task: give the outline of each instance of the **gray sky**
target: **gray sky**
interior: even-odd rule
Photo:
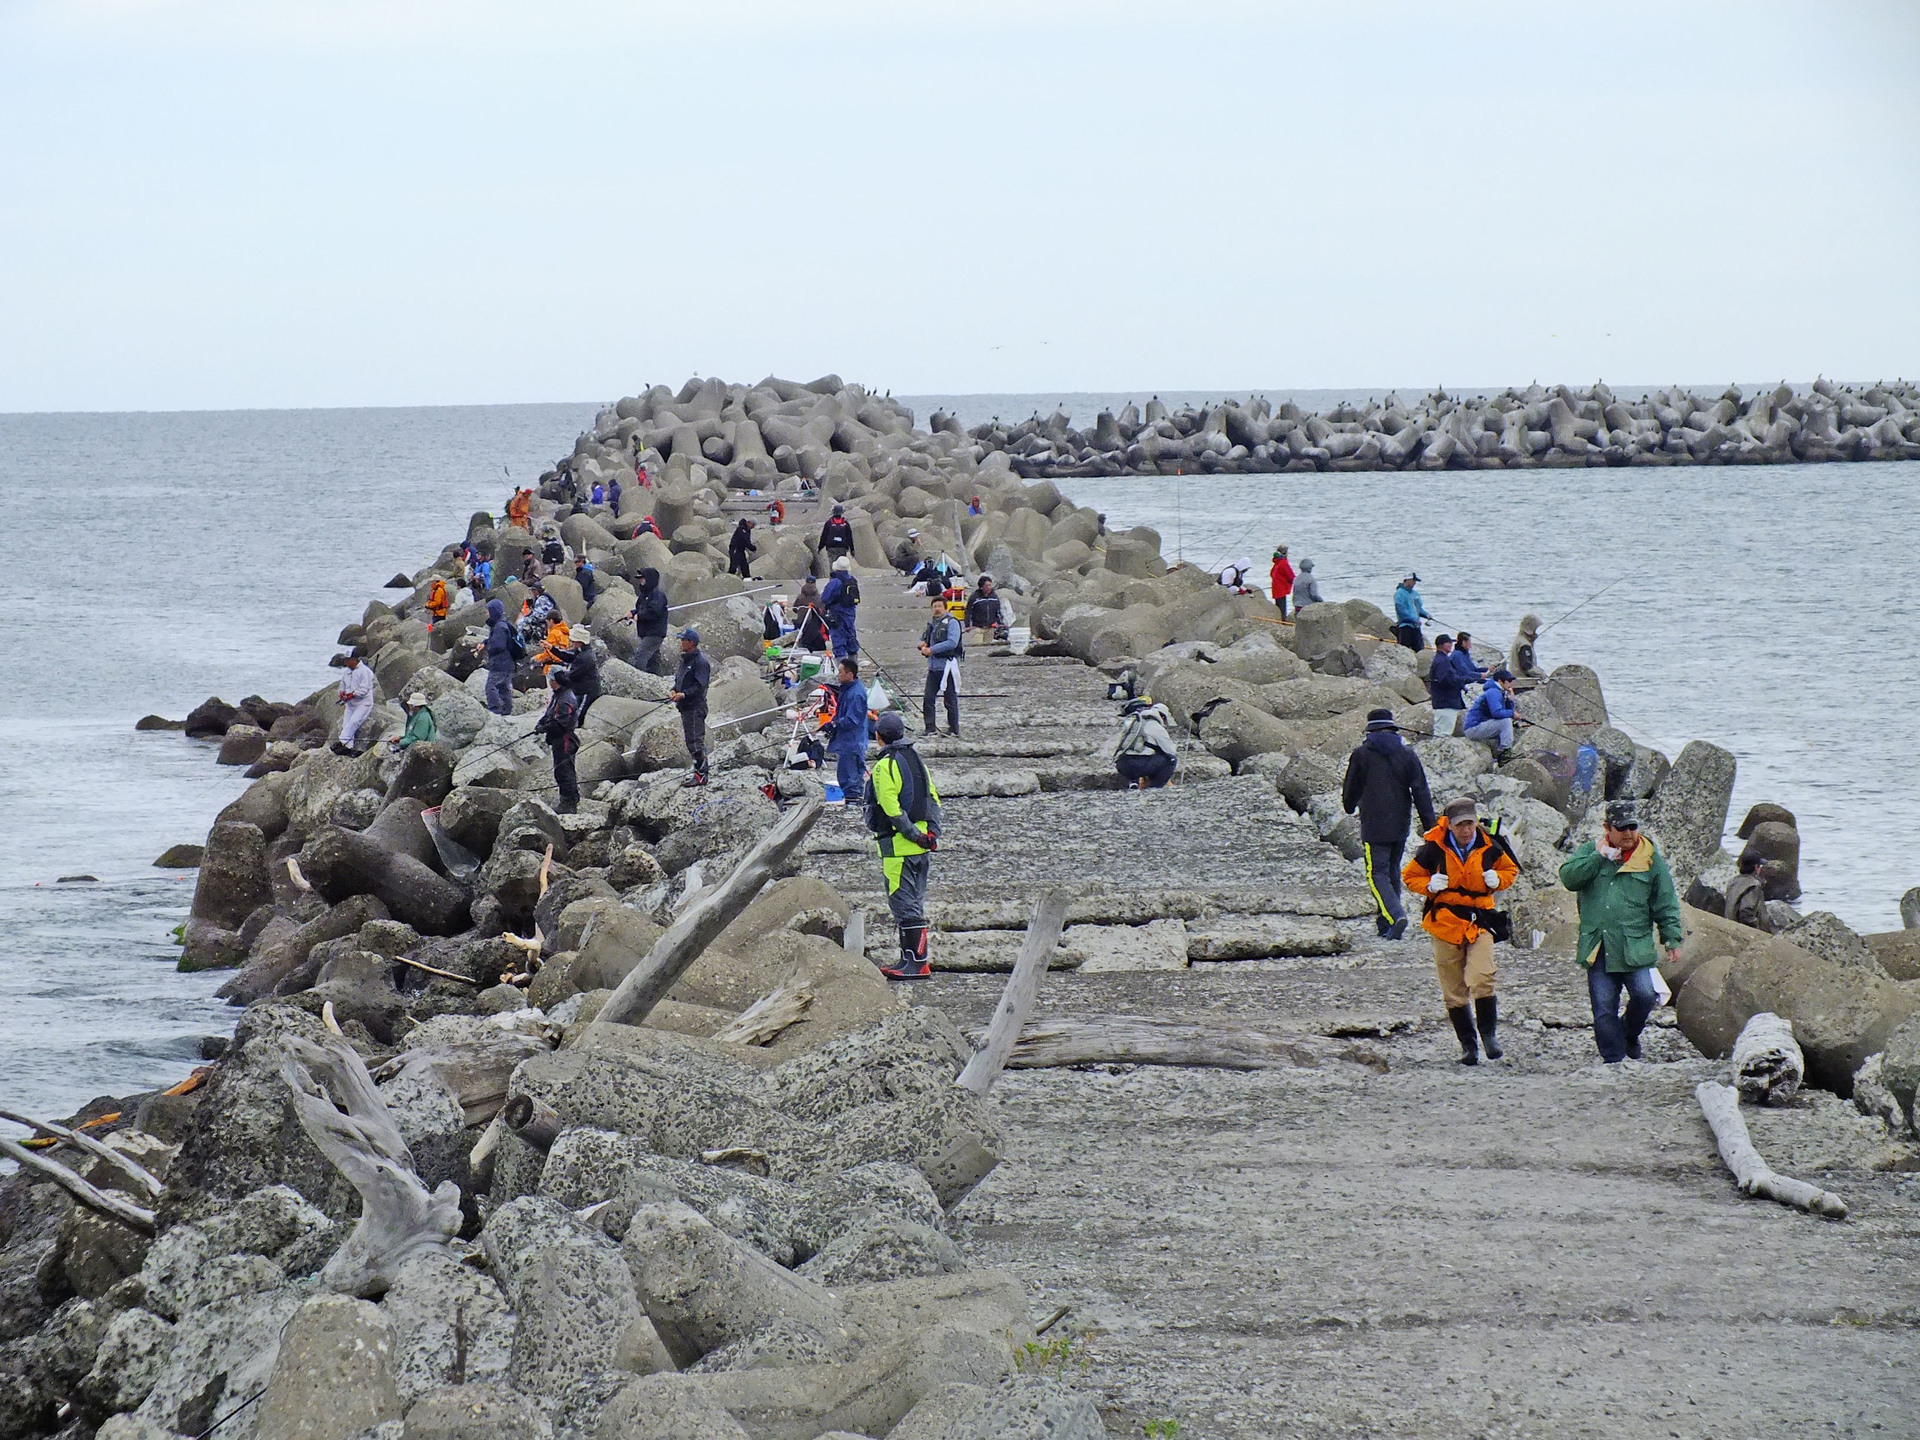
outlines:
[[[605,398],[693,373],[808,378],[827,370],[898,392],[1462,386],[1603,378],[1619,383],[1913,376],[1920,368],[1920,10],[1910,1],[1286,5],[681,3],[406,3],[402,0],[0,0],[0,410],[424,404]]]

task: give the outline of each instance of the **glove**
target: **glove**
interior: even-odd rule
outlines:
[[[1448,887],[1447,877],[1443,874],[1433,874],[1426,887],[1429,894],[1437,894],[1445,891]]]
[[[927,830],[923,830],[917,834],[915,842],[930,851],[935,851],[938,847],[937,837]]]
[[[1483,871],[1483,879],[1488,890],[1493,891],[1499,889],[1500,883],[1498,873],[1490,869]]]

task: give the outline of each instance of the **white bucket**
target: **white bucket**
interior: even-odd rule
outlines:
[[[1014,626],[1008,630],[1008,644],[1011,653],[1015,655],[1025,655],[1031,644],[1031,628],[1026,626]]]

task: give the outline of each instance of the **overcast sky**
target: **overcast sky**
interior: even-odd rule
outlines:
[[[1755,380],[1920,373],[1920,7],[1911,0],[1615,4],[1072,4],[540,3],[260,0],[0,1],[0,410],[372,405],[603,399],[693,374],[843,376],[905,393]]]

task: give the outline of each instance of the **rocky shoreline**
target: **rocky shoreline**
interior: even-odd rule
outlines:
[[[72,1120],[131,1166],[68,1139],[43,1150],[108,1199],[108,1209],[29,1169],[0,1184],[0,1435],[317,1437],[548,1436],[941,1440],[1124,1433],[1140,1419],[1063,1382],[1073,1330],[1050,1336],[1032,1276],[977,1267],[965,1208],[1011,1148],[994,1096],[954,1081],[977,1052],[941,1004],[913,1004],[868,962],[888,940],[870,844],[850,811],[815,826],[814,780],[782,768],[785,693],[763,662],[759,585],[822,573],[808,479],[852,521],[869,656],[903,654],[925,616],[886,579],[918,550],[997,577],[1040,644],[979,659],[996,678],[962,738],[923,747],[961,822],[935,890],[936,963],[995,992],[1045,891],[1069,884],[1052,986],[1376,961],[1353,821],[1338,809],[1341,764],[1377,705],[1413,733],[1438,797],[1469,793],[1502,822],[1523,862],[1514,926],[1541,959],[1572,949],[1570,902],[1553,875],[1606,797],[1638,797],[1691,902],[1688,946],[1669,972],[1681,1034],[1716,1058],[1760,1011],[1793,1021],[1811,1083],[1852,1098],[1890,1143],[1910,1132],[1920,1056],[1920,930],[1860,938],[1826,914],[1799,914],[1794,817],[1758,806],[1740,837],[1764,861],[1775,934],[1716,919],[1733,757],[1698,740],[1670,760],[1609,725],[1599,676],[1564,664],[1524,696],[1518,754],[1498,765],[1478,743],[1434,736],[1418,661],[1367,601],[1315,605],[1281,627],[1268,603],[1163,560],[1152,530],[1111,533],[1008,447],[828,377],[811,384],[701,381],[620,401],[542,481],[532,517],[597,567],[595,602],[564,572],[545,582],[565,617],[592,630],[605,688],[582,737],[579,813],[555,812],[531,669],[508,717],[486,711],[470,606],[424,624],[431,583],[458,572],[455,544],[341,632],[379,684],[367,752],[340,756],[332,684],[295,703],[208,701],[184,724],[255,778],[208,832],[199,870],[182,967],[226,967],[240,1023],[188,1087],[97,1103]],[[1012,1064],[1276,1065],[1365,1078],[1407,1063],[1385,1039],[1422,1025],[1362,1015],[1309,1032],[1222,1036],[1202,1015],[1160,1061],[1117,1049],[1094,1013],[1070,1033],[1031,1026]],[[623,616],[642,568],[694,611],[713,665],[711,786],[686,791],[679,724]],[[1122,793],[1100,748],[1113,724],[1104,679],[1131,669],[1186,732],[1177,808]],[[726,575],[728,531],[777,493],[791,513],[762,536],[751,583]],[[514,577],[536,535],[478,514],[462,536]],[[398,696],[426,692],[441,734],[400,758],[376,742],[401,730]],[[671,951],[685,962],[636,1013],[633,993]],[[696,918],[739,900],[689,956]],[[574,501],[618,478],[619,510]],[[516,610],[528,592],[514,579],[493,592]]]

